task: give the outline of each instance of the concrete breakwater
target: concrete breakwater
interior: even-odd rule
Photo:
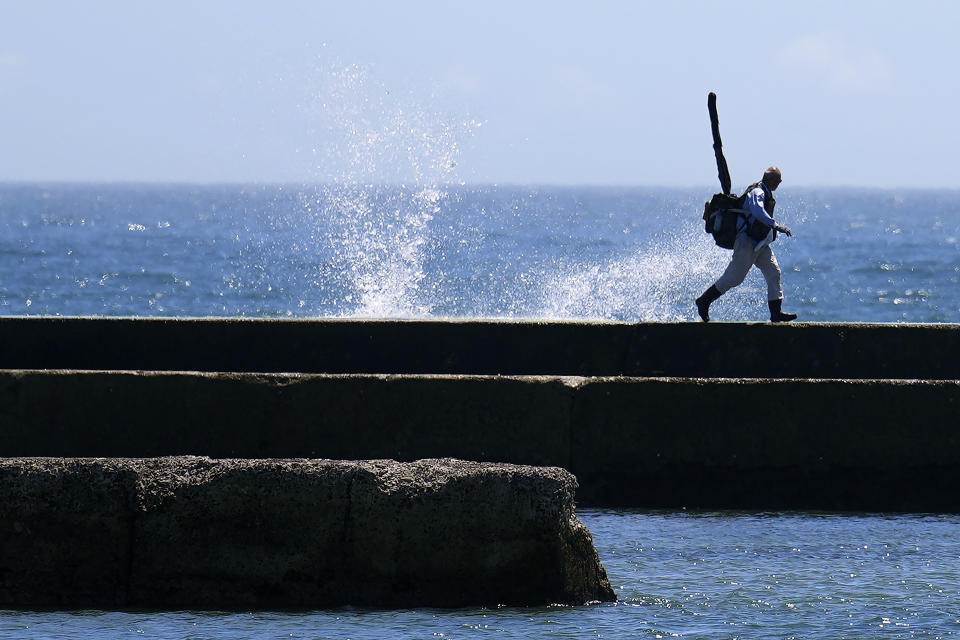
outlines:
[[[580,504],[594,506],[932,511],[960,511],[960,498],[949,488],[960,479],[960,440],[954,427],[960,399],[960,325],[891,325],[645,324],[485,321],[294,320],[0,318],[0,456],[159,456],[187,454],[244,458],[418,459],[451,456],[469,460],[563,467],[578,476]]]
[[[214,460],[196,457],[144,459],[0,459],[0,607],[196,608],[217,609],[312,608],[351,604],[395,607],[570,603],[615,599],[587,530],[574,514],[575,479],[563,469],[472,463],[449,459],[400,463],[382,460],[359,462],[304,460]]]
[[[470,460],[564,467],[579,478],[578,503],[591,506],[855,509],[862,510],[960,511],[960,498],[953,489],[960,476],[960,433],[956,429],[960,381],[708,379],[526,376],[414,376],[142,372],[0,371],[0,456],[141,457],[193,454],[222,458],[416,459],[449,456]]]
[[[960,325],[797,324],[793,326],[733,323],[654,323],[632,324],[551,321],[194,319],[0,317],[0,369],[37,369],[408,374],[521,375],[740,378],[960,379]]]

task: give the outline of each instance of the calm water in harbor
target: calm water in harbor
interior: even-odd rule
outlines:
[[[867,515],[698,513],[585,510],[579,515],[591,530],[619,602],[597,606],[569,607],[388,611],[345,609],[299,613],[230,613],[0,612],[0,638],[46,639],[57,638],[251,639],[298,638],[307,639],[540,638],[940,638],[960,636],[960,515]]]

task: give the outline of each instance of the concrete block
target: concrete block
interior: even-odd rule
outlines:
[[[574,514],[575,479],[563,469],[466,462],[450,459],[416,461],[220,460],[190,456],[147,459],[4,459],[0,465],[0,606],[75,608],[306,609],[346,605],[382,607],[575,604],[615,598],[589,534]]]

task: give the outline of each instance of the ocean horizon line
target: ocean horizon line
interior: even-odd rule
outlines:
[[[0,188],[11,187],[67,187],[102,186],[167,188],[171,187],[210,188],[249,187],[278,188],[372,188],[405,189],[414,188],[495,189],[604,190],[702,191],[711,193],[721,191],[716,185],[702,184],[677,185],[633,183],[589,183],[518,182],[414,181],[409,182],[333,181],[281,181],[263,180],[249,181],[233,180],[215,181],[170,179],[144,180],[110,179],[55,179],[9,180],[0,179]],[[883,186],[848,184],[804,184],[794,185],[784,184],[779,191],[785,192],[804,191],[852,191],[886,193],[891,192],[936,192],[955,193],[960,192],[960,186],[907,186],[901,185]]]

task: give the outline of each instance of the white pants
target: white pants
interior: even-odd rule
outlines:
[[[781,270],[774,254],[768,243],[756,251],[754,242],[742,233],[736,239],[731,260],[725,271],[716,282],[714,286],[722,293],[741,284],[752,266],[757,266],[766,280],[769,301],[782,299],[783,295],[781,280]]]

